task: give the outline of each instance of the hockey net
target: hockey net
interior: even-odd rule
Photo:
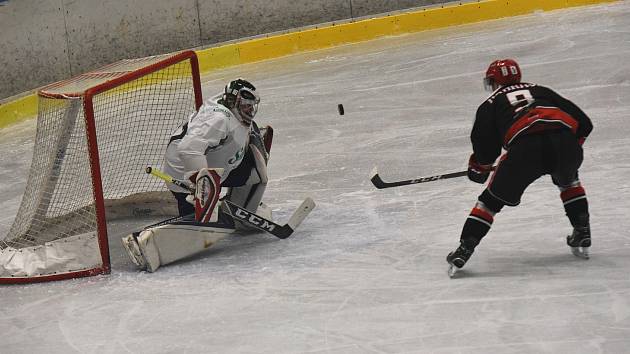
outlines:
[[[15,220],[7,235],[0,239],[0,283],[12,283],[45,281],[110,273],[110,263],[106,220],[111,218],[170,214],[176,212],[164,184],[143,172],[147,165],[160,165],[171,134],[202,102],[197,58],[193,50],[175,54],[136,59],[123,60],[94,71],[45,87],[38,92],[39,100],[37,128],[28,182]]]

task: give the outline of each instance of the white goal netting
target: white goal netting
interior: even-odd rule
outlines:
[[[106,218],[167,213],[175,209],[166,202],[171,200],[162,182],[144,173],[146,165],[160,166],[171,134],[202,103],[196,57],[191,51],[176,54],[137,59],[124,60],[86,74],[48,86],[39,92],[38,122],[32,162],[26,189],[15,220],[9,232],[0,242],[0,282],[13,282],[47,280],[96,274],[109,272]]]

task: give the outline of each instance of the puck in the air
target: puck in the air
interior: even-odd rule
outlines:
[[[344,108],[342,104],[338,104],[338,110],[340,115],[344,115]]]

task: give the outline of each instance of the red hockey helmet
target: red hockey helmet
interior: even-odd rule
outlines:
[[[486,72],[484,83],[486,90],[492,91],[501,86],[504,86],[521,82],[521,71],[519,66],[515,60],[511,59],[504,59],[500,60],[497,60],[491,63]]]

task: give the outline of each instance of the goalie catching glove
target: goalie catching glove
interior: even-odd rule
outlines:
[[[485,183],[488,178],[490,173],[494,169],[492,164],[480,164],[476,159],[474,152],[469,158],[467,174],[468,178],[472,181],[481,184]]]

